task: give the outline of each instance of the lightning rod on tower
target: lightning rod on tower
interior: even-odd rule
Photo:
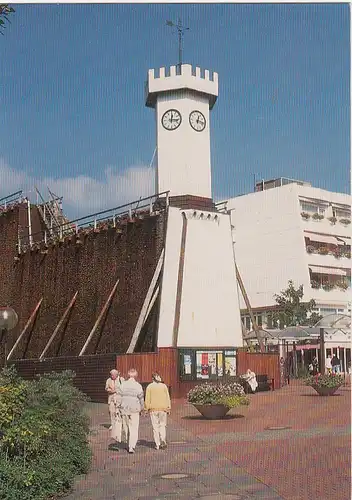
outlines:
[[[183,60],[182,62],[183,50],[183,46],[182,48],[184,33],[185,31],[189,30],[189,28],[182,25],[182,21],[179,17],[177,24],[169,20],[166,21],[166,25],[171,27],[175,27],[177,29],[178,37],[178,44],[179,60],[178,64],[180,68],[181,67]]]

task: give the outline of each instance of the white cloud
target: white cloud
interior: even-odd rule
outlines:
[[[121,172],[111,167],[106,167],[102,180],[86,176],[55,178],[35,178],[23,171],[12,168],[0,157],[0,198],[22,189],[25,195],[29,196],[31,200],[35,201],[34,187],[36,185],[46,199],[48,196],[47,187],[58,196],[63,196],[63,210],[71,219],[99,211],[116,207],[125,203],[134,201],[140,198],[155,194],[155,172],[153,168],[146,166],[132,166]]]

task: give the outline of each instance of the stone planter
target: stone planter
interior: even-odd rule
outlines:
[[[333,387],[321,387],[317,386],[313,385],[315,386],[311,386],[318,394],[320,396],[330,396],[334,394],[339,388],[341,386]]]
[[[213,420],[216,419],[220,419],[225,417],[228,412],[229,412],[230,408],[224,405],[219,404],[213,405],[201,405],[193,404],[193,405],[201,414],[204,418]]]

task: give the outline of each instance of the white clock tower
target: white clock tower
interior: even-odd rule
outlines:
[[[211,182],[210,126],[209,116],[218,96],[218,75],[205,70],[203,75],[199,67],[193,69],[191,65],[183,64],[179,66],[170,66],[168,75],[163,67],[159,69],[159,76],[155,76],[154,70],[149,70],[146,86],[146,106],[154,108],[156,117],[157,153],[156,191],[159,193],[169,191],[172,197],[186,195],[211,199],[212,195]]]

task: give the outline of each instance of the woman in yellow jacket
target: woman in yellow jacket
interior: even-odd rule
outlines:
[[[166,434],[167,416],[170,412],[171,408],[170,395],[167,386],[163,383],[159,374],[154,372],[152,375],[152,382],[147,386],[145,400],[145,410],[150,413],[155,444],[157,450],[166,448]]]

